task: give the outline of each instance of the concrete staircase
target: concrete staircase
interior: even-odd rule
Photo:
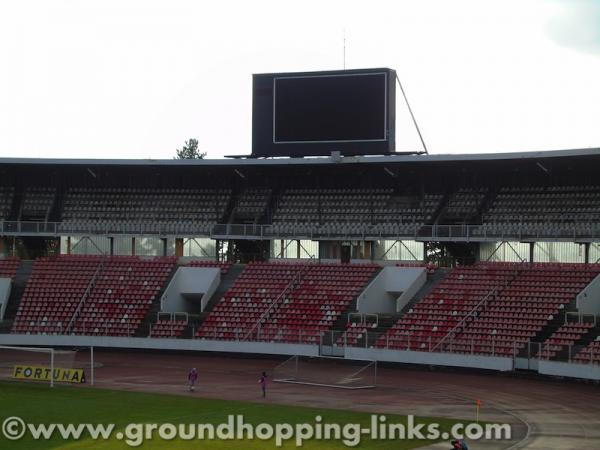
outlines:
[[[183,332],[182,337],[192,338],[194,333],[212,310],[219,302],[225,294],[233,285],[238,277],[244,269],[245,265],[241,264],[235,264],[230,267],[226,275],[222,276],[221,281],[216,290],[207,303],[204,311],[197,315],[190,316],[188,327]]]
[[[446,278],[452,269],[448,268],[439,268],[432,273],[427,275],[427,280],[421,288],[409,302],[405,306],[400,312],[399,316],[403,315],[409,310],[417,303],[430,293],[434,288]]]
[[[171,281],[176,272],[180,265],[175,265],[175,266],[170,273],[159,292],[152,301],[149,309],[137,330],[136,330],[133,337],[147,337],[150,332],[150,324],[156,322],[157,313],[160,311],[160,305],[161,299],[167,287]]]

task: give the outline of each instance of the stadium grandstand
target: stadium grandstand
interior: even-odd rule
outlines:
[[[0,159],[0,342],[5,345],[70,345],[323,356],[499,370],[529,370],[547,374],[600,380],[600,188],[597,177],[600,149],[473,155],[389,155],[288,158],[234,158],[218,160],[88,160]]]

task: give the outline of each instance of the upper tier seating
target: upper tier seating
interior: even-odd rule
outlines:
[[[251,188],[244,191],[240,196],[234,210],[234,223],[245,223],[249,221],[253,223],[258,223],[258,222],[265,212],[271,193],[271,189],[265,188]]]
[[[13,200],[14,194],[14,188],[11,186],[0,186],[0,220],[7,220],[9,216]]]
[[[96,334],[118,336],[131,336],[136,331],[154,299],[163,286],[175,263],[175,258],[162,258],[144,259],[135,257],[69,256],[39,258],[35,261],[12,328],[13,333],[39,333],[58,334],[70,332],[78,334]],[[84,303],[77,317],[74,316],[83,299]]]
[[[502,187],[483,217],[484,226],[476,233],[483,234],[521,233],[525,235],[558,236],[564,235],[569,236],[591,234],[594,229],[597,234],[600,221],[600,186],[584,186]]]
[[[337,233],[360,234],[376,234],[385,233],[414,235],[423,224],[430,222],[443,196],[434,194],[426,194],[421,197],[395,195],[391,189],[288,189],[281,196],[273,217],[273,224],[271,228],[274,233],[289,234]]]
[[[24,192],[24,196],[20,216],[21,220],[38,220],[47,221],[56,196],[56,188],[44,187],[27,187]]]
[[[20,262],[19,258],[15,257],[0,257],[0,278],[9,278],[14,280]]]
[[[230,190],[207,189],[103,188],[72,188],[67,193],[64,204],[63,215],[63,228],[80,227],[84,229],[99,230],[112,229],[135,232],[140,230],[140,224],[144,224],[144,229],[151,227],[159,227],[168,231],[192,232],[196,230],[205,233],[209,232],[216,223],[221,220],[230,195]]]
[[[453,221],[466,221],[476,215],[487,193],[487,188],[476,188],[472,189],[462,188],[450,196],[447,202],[444,218]]]
[[[273,341],[300,342],[318,342],[320,332],[330,329],[341,313],[346,310],[352,301],[363,289],[367,281],[377,271],[377,266],[368,265],[312,264],[250,263],[244,270],[232,287],[210,313],[196,334],[203,338],[228,340],[249,338]]]

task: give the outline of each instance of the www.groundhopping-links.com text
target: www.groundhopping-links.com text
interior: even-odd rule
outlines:
[[[301,447],[306,440],[328,440],[341,441],[345,446],[354,447],[360,444],[363,438],[374,440],[444,440],[451,439],[484,440],[506,440],[512,438],[511,426],[507,424],[456,423],[446,432],[439,423],[421,423],[412,415],[407,416],[407,423],[396,423],[389,421],[385,415],[371,415],[369,425],[354,423],[341,424],[325,422],[322,416],[316,416],[312,423],[264,423],[256,424],[246,423],[243,415],[229,415],[225,422],[215,424],[131,423],[117,430],[116,424],[62,424],[54,423],[48,424],[28,423],[18,416],[4,418],[0,432],[0,438],[13,441],[28,437],[37,440],[47,440],[58,437],[64,440],[78,440],[82,439],[101,440],[115,439],[124,442],[131,447],[140,447],[146,440],[157,439],[171,441],[177,439],[186,441],[199,440],[207,441],[214,440],[239,441],[250,440],[273,441],[278,448],[288,441],[294,441],[297,447]]]

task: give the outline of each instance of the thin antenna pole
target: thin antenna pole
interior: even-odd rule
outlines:
[[[343,69],[346,70],[346,40],[345,27],[343,30]]]
[[[426,154],[428,154],[428,150],[416,120],[409,103],[408,100],[397,73],[396,74],[396,80],[399,86],[410,114],[413,122],[416,129],[421,142]]]

